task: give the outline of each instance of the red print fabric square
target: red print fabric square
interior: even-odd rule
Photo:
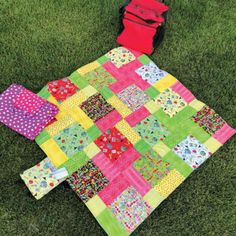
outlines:
[[[112,161],[114,161],[118,159],[126,150],[132,146],[132,145],[126,137],[122,134],[114,127],[113,128],[106,130],[95,142],[96,144],[107,157]]]
[[[76,93],[79,89],[76,85],[71,82],[68,78],[64,78],[62,79],[53,81],[48,83],[48,89],[51,94],[58,102],[62,102],[68,98]]]

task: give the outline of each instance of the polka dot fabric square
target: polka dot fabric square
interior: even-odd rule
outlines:
[[[114,127],[113,128],[106,130],[96,141],[95,139],[95,143],[101,150],[109,159],[109,160],[114,161],[118,159],[123,153],[127,151],[128,148],[132,147],[132,145],[127,138]]]
[[[202,144],[195,138],[191,135],[188,136],[188,137],[174,147],[173,151],[188,164],[191,168],[195,169],[199,167],[211,154],[203,144]]]
[[[10,128],[24,136],[32,140],[38,135],[49,122],[53,120],[54,116],[58,113],[58,109],[56,106],[41,98],[37,95],[26,89],[22,86],[13,84],[0,95],[0,121],[6,125]]]
[[[158,95],[158,96],[155,100],[161,107],[165,113],[172,117],[174,116],[186,106],[187,106],[187,104],[183,98],[176,93],[171,89],[166,89],[165,91]]]
[[[201,110],[196,113],[193,117],[194,122],[195,122],[207,132],[211,135],[213,134],[220,129],[221,129],[226,122],[212,109],[207,106],[204,106]]]
[[[67,181],[75,192],[76,192],[83,201],[86,202],[94,196],[106,186],[109,182],[105,177],[101,171],[99,169],[93,162],[93,161],[89,160],[86,164],[68,178]]]
[[[96,93],[98,94],[93,95],[80,105],[81,109],[95,122],[102,118],[112,111],[114,108],[101,96],[103,95]]]
[[[115,200],[110,206],[113,213],[120,223],[126,228],[128,232],[132,232],[152,211],[152,208],[144,201],[142,197],[133,187],[129,187],[118,196]]]
[[[140,88],[133,84],[132,84],[117,94],[120,99],[121,100],[133,111],[137,110],[140,108],[150,100],[149,96],[143,92]]]

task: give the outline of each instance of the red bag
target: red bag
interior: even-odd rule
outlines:
[[[117,40],[118,43],[127,47],[144,53],[151,54],[158,42],[160,43],[161,38],[159,37],[161,32],[160,31],[161,27],[163,30],[163,26],[164,20],[163,13],[167,11],[168,7],[162,3],[158,2],[154,0],[148,0],[144,2],[140,0],[131,0],[128,4],[121,8],[120,13],[120,31]]]

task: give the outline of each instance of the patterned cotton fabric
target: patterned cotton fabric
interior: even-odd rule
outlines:
[[[186,163],[194,169],[198,168],[211,154],[207,149],[207,148],[191,135],[175,146],[174,151],[177,155],[181,157]]]
[[[135,60],[135,58],[133,54],[130,51],[123,47],[120,47],[113,50],[112,50],[105,55],[109,58],[110,58],[111,62],[118,68],[119,68],[134,60]]]
[[[80,106],[85,113],[93,120],[96,121],[103,117],[113,110],[114,108],[109,104],[106,101],[102,96],[101,94],[96,94],[92,96],[84,102]]]
[[[142,79],[146,81],[152,85],[153,84],[168,74],[168,73],[160,69],[152,62],[151,62],[148,64],[143,66],[136,70],[136,73],[142,77]]]
[[[166,72],[161,71],[146,55],[120,47],[111,51],[94,62],[90,63],[75,71],[67,78],[70,82],[65,82],[78,87],[67,96],[63,95],[64,101],[56,102],[48,86],[42,89],[39,95],[48,100],[56,103],[60,111],[56,117],[55,121],[47,126],[37,137],[36,141],[56,168],[65,168],[69,174],[67,181],[75,192],[81,198],[108,235],[130,235],[138,225],[194,171],[231,137],[236,132],[226,122],[201,102],[173,76]],[[143,73],[147,68],[148,74]]]
[[[225,123],[225,121],[212,109],[207,106],[204,106],[201,110],[197,112],[197,114],[193,116],[193,120],[198,124],[207,132],[212,135],[213,134],[221,128],[222,128]]]
[[[33,167],[25,171],[20,175],[22,179],[25,183],[34,197],[37,199],[41,198],[50,191],[63,181],[65,180],[63,179],[59,179],[59,180],[55,177],[53,173],[56,169],[52,163],[51,163],[50,159],[46,158],[39,163]]]
[[[114,214],[123,225],[128,231],[128,232],[132,232],[151,212],[152,210],[150,206],[144,201],[142,197],[134,188],[130,187],[123,192],[121,194],[111,205],[111,208]]]
[[[140,88],[133,84],[134,85],[131,85],[125,89],[121,91],[118,95],[119,98],[133,111],[134,111],[140,108],[151,99],[140,89]]]
[[[181,96],[180,96],[171,89],[167,89],[157,97],[156,102],[162,107],[163,111],[169,115],[171,117],[175,116],[178,112],[182,110],[187,104]]]

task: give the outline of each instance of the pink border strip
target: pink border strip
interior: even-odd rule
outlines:
[[[195,99],[195,97],[182,83],[178,81],[179,82],[177,82],[172,86],[172,90],[179,94],[187,103],[189,103]]]
[[[151,115],[149,111],[144,107],[141,107],[141,108],[137,110],[131,114],[127,117],[126,116],[126,120],[130,125],[131,126],[133,127],[142,120]]]
[[[227,124],[223,124],[225,125],[212,136],[221,143],[223,144],[231,137],[236,133],[236,130],[232,128],[226,123]]]

